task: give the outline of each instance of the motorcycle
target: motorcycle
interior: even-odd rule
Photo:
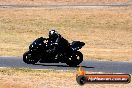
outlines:
[[[83,42],[78,41],[74,41],[71,43],[68,44],[70,45],[68,50],[67,52],[59,53],[53,49],[54,47],[55,46],[51,43],[48,43],[47,39],[42,37],[41,37],[39,38],[38,38],[30,44],[29,49],[29,50],[24,53],[23,56],[23,61],[28,64],[34,64],[38,62],[43,63],[57,63],[62,62],[60,63],[65,63],[71,67],[75,67],[80,64],[83,60],[83,54],[78,50],[80,49],[86,44]]]

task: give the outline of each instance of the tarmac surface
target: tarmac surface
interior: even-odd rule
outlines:
[[[132,4],[102,4],[98,5],[94,4],[78,4],[64,5],[63,4],[61,5],[62,4],[56,5],[57,4],[53,5],[48,4],[50,5],[46,4],[47,5],[35,5],[21,4],[12,4],[8,3],[10,4],[0,4],[0,8],[93,8],[97,7],[95,8],[104,7],[121,7],[132,6]]]
[[[95,72],[99,72],[114,73],[124,73],[131,74],[132,72],[132,62],[123,62],[111,61],[107,61],[91,60],[85,60],[80,64],[86,71]],[[22,68],[37,69],[42,69],[57,70],[75,70],[80,66],[76,67],[70,67],[64,63],[39,63],[39,62],[36,64],[35,65],[29,64],[24,63],[22,57],[7,57],[3,56],[5,57],[0,57],[0,66],[1,68],[5,67],[9,68],[7,67],[12,68]]]

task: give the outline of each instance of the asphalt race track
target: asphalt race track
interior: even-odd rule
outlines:
[[[95,72],[106,72],[110,73],[108,72],[113,73],[132,73],[132,62],[120,62],[110,61],[106,61],[90,60],[86,60],[82,62],[81,65],[86,71]],[[77,67],[70,67],[68,66],[64,63],[38,63],[34,65],[30,64],[27,64],[23,62],[22,57],[0,57],[0,67],[4,67],[17,68],[23,68],[38,69],[43,69],[58,70],[76,70]]]
[[[83,8],[96,7],[122,7],[126,6],[124,7],[128,6],[132,6],[132,4],[123,3],[125,4],[121,3],[123,4],[104,4],[100,5],[94,4],[96,5],[92,4],[78,4],[64,5],[49,5],[51,4],[47,5],[31,5],[21,4],[23,5],[15,4],[10,4],[6,3],[8,4],[0,4],[0,8]]]

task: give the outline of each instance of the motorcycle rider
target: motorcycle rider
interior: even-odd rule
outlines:
[[[52,30],[50,31],[49,32],[49,37],[48,42],[52,45],[50,46],[54,46],[54,52],[59,53],[59,54],[62,53],[67,52],[70,46],[69,42],[60,35],[57,31],[53,30]]]

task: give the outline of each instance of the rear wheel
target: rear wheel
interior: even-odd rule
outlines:
[[[28,64],[34,64],[38,62],[40,60],[34,57],[36,56],[34,55],[29,51],[28,51],[24,53],[23,56],[23,61]]]
[[[66,63],[68,65],[71,67],[75,67],[80,64],[83,60],[83,54],[79,51],[77,51],[73,53],[71,57],[69,57]]]

